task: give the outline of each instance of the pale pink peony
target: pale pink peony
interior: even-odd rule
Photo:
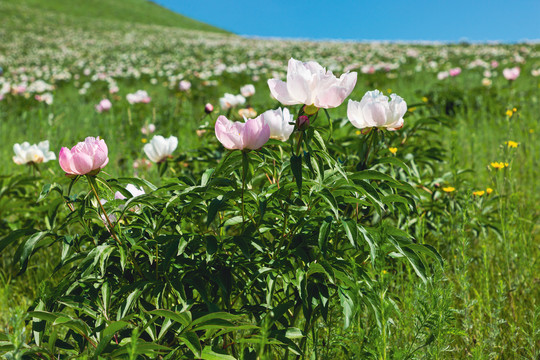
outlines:
[[[520,74],[520,68],[518,67],[514,67],[512,68],[507,68],[503,70],[503,75],[507,80],[512,81],[516,80],[519,76]]]
[[[389,130],[398,130],[403,126],[404,122],[403,117],[407,110],[407,104],[403,99],[395,94],[391,94],[390,99],[377,90],[369,91],[365,94],[360,102],[349,100],[348,105],[347,114],[348,118],[352,125],[360,129],[376,127],[381,128],[386,128]]]
[[[109,162],[108,153],[108,149],[105,141],[99,138],[87,137],[84,142],[80,142],[71,149],[62,146],[59,156],[59,162],[62,169],[69,175],[95,175]]]
[[[449,70],[449,75],[453,77],[458,76],[461,72],[462,71],[461,68],[457,67],[458,68],[453,68]]]
[[[246,119],[245,123],[241,122],[233,122],[227,119],[224,115],[218,117],[215,126],[215,132],[217,138],[225,148],[232,150],[238,149],[239,150],[249,149],[253,150],[261,148],[270,138],[270,128],[264,119],[264,116],[262,115],[254,119]]]
[[[95,107],[96,111],[99,113],[101,113],[105,111],[109,111],[111,109],[112,105],[112,103],[107,99],[102,99]]]
[[[342,104],[345,98],[350,95],[357,81],[357,72],[341,74],[340,78],[336,78],[331,71],[328,71],[316,62],[312,61],[304,63],[291,58],[288,63],[287,82],[276,79],[269,79],[268,84],[272,95],[280,102],[285,105],[294,105],[298,104],[313,105],[318,108],[334,108]]]

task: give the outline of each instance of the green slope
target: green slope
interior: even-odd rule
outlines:
[[[147,0],[7,0],[7,2],[19,6],[26,6],[34,10],[60,13],[71,17],[75,20],[79,19],[84,20],[90,18],[105,20],[111,20],[123,22],[167,26],[195,30],[222,33],[229,33],[226,31],[212,26],[189,18],[171,11],[159,5]]]

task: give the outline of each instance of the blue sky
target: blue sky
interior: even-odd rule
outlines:
[[[240,0],[233,1],[216,0],[154,0],[159,4],[187,16],[242,35],[273,37],[321,39],[381,40],[480,41],[496,40],[510,42],[528,39],[540,39],[540,0],[465,0],[443,1],[434,0],[406,1],[385,0],[381,1],[347,0]]]

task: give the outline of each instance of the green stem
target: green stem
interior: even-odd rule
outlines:
[[[95,179],[91,175],[87,175],[87,179],[99,205],[107,221],[108,225],[108,230],[111,235],[115,240],[120,247],[122,247],[122,244],[113,229],[112,224],[101,202],[96,188]],[[132,254],[128,251],[132,262],[134,266],[138,272],[141,277],[143,277],[142,271],[141,271]]]
[[[109,218],[107,213],[104,208],[96,189],[95,185],[95,181],[90,175],[86,175],[91,188],[97,200],[98,204],[102,211],[108,224],[109,229],[108,229],[111,235],[120,246],[122,245],[120,241],[114,232],[112,224]]]
[[[304,132],[303,131],[299,131],[299,133],[297,137],[296,155],[297,156],[301,155],[300,154],[300,152],[303,136]]]

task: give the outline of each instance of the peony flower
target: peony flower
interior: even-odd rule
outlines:
[[[179,90],[182,91],[186,91],[190,90],[191,86],[191,84],[190,82],[186,80],[183,80],[179,82]]]
[[[244,104],[247,100],[241,95],[233,95],[229,93],[225,93],[223,97],[219,99],[220,105],[222,109],[227,109],[240,105]]]
[[[375,127],[383,127],[389,130],[396,130],[401,128],[404,122],[403,117],[407,110],[407,104],[403,99],[395,94],[390,94],[390,102],[387,97],[377,90],[373,91],[369,91],[365,94],[360,102],[349,100],[348,105],[347,114],[348,118],[352,125],[360,129]]]
[[[294,130],[294,122],[293,117],[287,108],[279,108],[276,110],[269,110],[265,112],[261,115],[264,119],[270,128],[270,138],[271,138],[283,141],[287,141]]]
[[[96,111],[99,113],[101,113],[105,111],[109,111],[111,109],[112,105],[112,103],[107,99],[102,99],[95,107]]]
[[[240,92],[243,97],[249,97],[254,95],[255,93],[255,89],[254,85],[250,84],[246,84],[248,85],[243,86],[240,88]]]
[[[515,67],[511,68],[507,68],[503,70],[503,75],[507,80],[512,81],[517,79],[518,76],[519,78],[520,72],[520,68],[518,67]]]
[[[160,135],[155,135],[149,143],[145,145],[143,149],[148,158],[155,163],[159,163],[165,161],[174,151],[177,147],[178,143],[178,139],[174,136],[171,136],[167,139]]]
[[[105,141],[99,138],[87,137],[84,142],[80,142],[71,149],[62,146],[59,156],[59,162],[62,169],[69,175],[96,175],[109,162],[108,153],[108,149]]]
[[[449,75],[453,77],[458,76],[461,72],[461,68],[457,67],[458,68],[453,68],[448,71]]]
[[[331,71],[328,71],[316,62],[312,61],[305,63],[291,58],[288,63],[287,82],[276,79],[268,79],[268,85],[272,95],[280,102],[284,105],[294,105],[299,104],[312,105],[318,108],[333,108],[339,106],[352,91],[356,83],[357,77],[356,72],[342,74],[340,78],[336,78]]]
[[[20,165],[31,163],[35,163],[35,164],[47,162],[47,161],[56,159],[55,153],[49,150],[49,141],[45,140],[37,144],[32,144],[31,146],[28,142],[24,142],[21,144],[14,144],[13,148],[15,155],[12,160],[17,164]]]
[[[437,75],[438,80],[443,80],[445,79],[449,76],[449,72],[447,71],[441,71],[443,72],[439,72]]]
[[[50,93],[46,93],[39,95],[35,95],[35,98],[37,101],[46,103],[47,105],[51,105],[53,102],[53,95]]]
[[[146,91],[142,90],[139,90],[134,93],[131,93],[126,96],[127,101],[131,104],[140,103],[148,103],[152,100],[151,99]]]
[[[262,115],[254,119],[246,119],[244,123],[240,122],[233,122],[227,119],[224,115],[218,117],[215,126],[215,132],[217,138],[225,148],[232,150],[238,149],[240,150],[249,149],[253,150],[261,148],[270,138],[270,128],[264,119],[264,116]]]

